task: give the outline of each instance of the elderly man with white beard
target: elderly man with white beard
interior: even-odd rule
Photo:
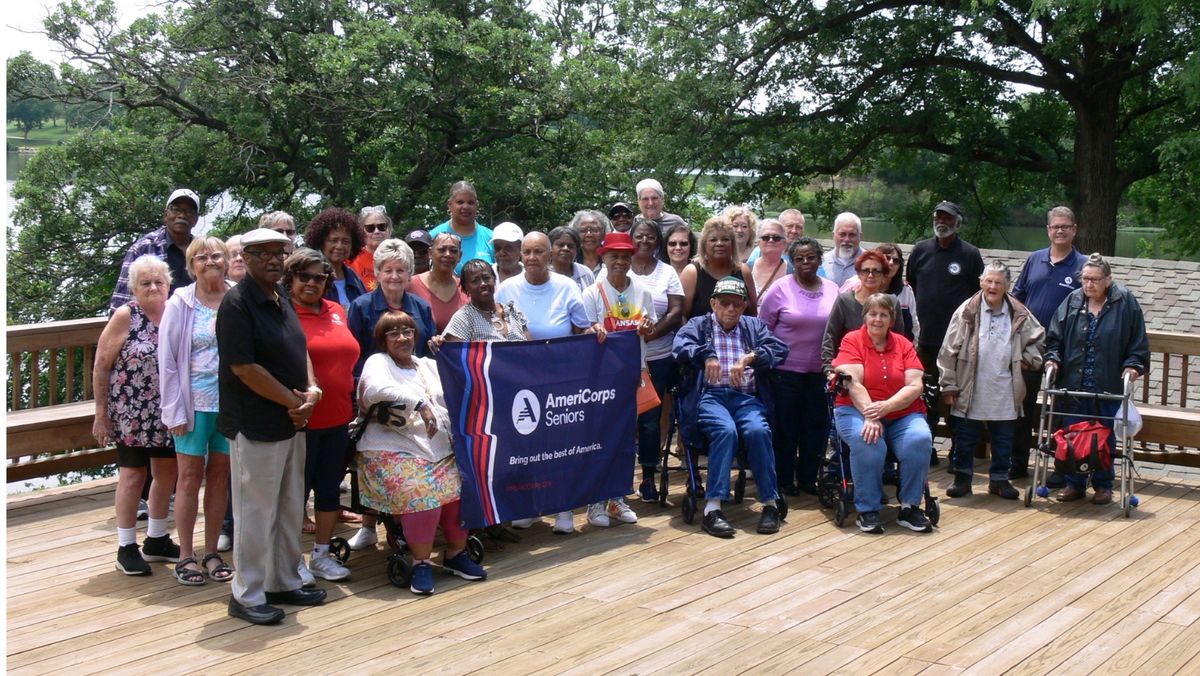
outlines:
[[[821,269],[822,275],[836,283],[839,287],[856,274],[854,266],[856,260],[861,253],[862,223],[858,216],[850,212],[844,212],[835,217],[833,231],[834,247],[824,255]]]

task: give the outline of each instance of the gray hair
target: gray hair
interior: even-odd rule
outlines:
[[[307,247],[300,247],[287,257],[284,263],[284,274],[282,280],[285,285],[290,285],[296,273],[314,263],[321,263],[325,274],[330,274],[332,270],[332,265],[320,251]]]
[[[192,269],[193,259],[203,250],[212,249],[219,253],[226,259],[230,258],[229,250],[225,243],[220,239],[214,236],[201,236],[194,238],[185,251],[185,264],[189,278],[195,279],[195,275]]]
[[[128,269],[129,288],[131,293],[137,287],[142,275],[150,273],[161,273],[165,278],[169,287],[172,281],[171,271],[167,263],[156,256],[149,254],[144,254],[131,263]]]
[[[277,210],[262,215],[259,220],[258,227],[262,228],[273,229],[278,224],[287,222],[294,230],[296,226],[294,217],[285,211]]]
[[[461,180],[452,184],[449,192],[448,199],[453,199],[454,195],[460,192],[469,192],[478,198],[478,194],[473,184],[465,180]]]
[[[892,324],[894,325],[900,313],[900,308],[898,299],[894,295],[884,292],[877,292],[868,297],[863,304],[862,311],[863,320],[865,320],[870,310],[878,307],[888,310],[892,318]]]
[[[1006,282],[1011,284],[1012,278],[1011,269],[1005,263],[998,259],[993,259],[986,264],[979,279],[982,280],[990,273],[998,273],[1004,276]]]
[[[785,232],[785,229],[781,221],[775,218],[764,218],[759,224],[757,230],[758,234],[761,234],[764,228],[768,226],[774,226],[779,228],[781,232]]]
[[[389,229],[393,228],[393,221],[387,213],[385,207],[381,205],[377,206],[370,206],[364,207],[360,210],[359,215],[360,223],[370,216],[375,215],[379,215],[384,218]]]
[[[1048,211],[1047,216],[1047,223],[1049,223],[1056,217],[1066,217],[1072,224],[1076,224],[1074,212],[1069,207],[1063,206],[1056,206]]]
[[[855,214],[851,212],[841,212],[834,220],[833,226],[836,231],[837,226],[844,221],[848,221],[855,225],[858,234],[861,235],[863,230],[861,219]]]
[[[590,218],[596,220],[600,226],[602,231],[602,235],[607,235],[611,230],[611,223],[607,216],[602,212],[597,210],[585,209],[576,212],[568,224],[569,227],[578,231],[582,221]]]
[[[393,261],[401,261],[410,273],[415,269],[414,257],[411,247],[401,239],[393,238],[384,241],[378,246],[374,254],[374,269],[378,277],[384,264]]]
[[[661,197],[665,197],[665,193],[660,182],[652,178],[647,178],[637,182],[635,189],[635,196],[640,197],[641,192],[646,189],[652,189]]]
[[[1107,260],[1104,259],[1100,253],[1094,252],[1088,256],[1087,260],[1078,272],[1076,276],[1082,276],[1082,270],[1090,267],[1094,267],[1100,270],[1107,279],[1112,276],[1111,267]]]
[[[793,215],[799,216],[802,222],[806,220],[803,213],[800,209],[793,208],[789,208],[784,210],[779,214],[778,219],[782,220],[783,217]]]

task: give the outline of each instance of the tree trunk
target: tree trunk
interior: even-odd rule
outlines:
[[[1095,95],[1090,97],[1084,107],[1076,109],[1077,125],[1075,140],[1074,169],[1070,187],[1076,211],[1076,217],[1079,227],[1076,247],[1083,253],[1098,252],[1107,256],[1115,252],[1117,212],[1123,188],[1120,181],[1116,155],[1117,143],[1117,125],[1120,85],[1107,87],[1097,87]]]

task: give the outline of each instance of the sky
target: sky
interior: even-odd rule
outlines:
[[[42,30],[42,21],[59,3],[48,0],[6,0],[2,11],[4,30],[5,58],[10,58],[24,51],[29,51],[40,61],[56,64],[62,61],[62,56],[52,49],[51,43],[42,35],[36,34]],[[144,0],[114,0],[117,7],[119,17],[125,22],[131,21],[150,4]]]

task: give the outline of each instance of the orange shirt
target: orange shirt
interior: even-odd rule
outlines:
[[[347,263],[361,278],[368,293],[377,289],[378,283],[375,276],[373,264],[373,253],[364,247],[354,259]]]

